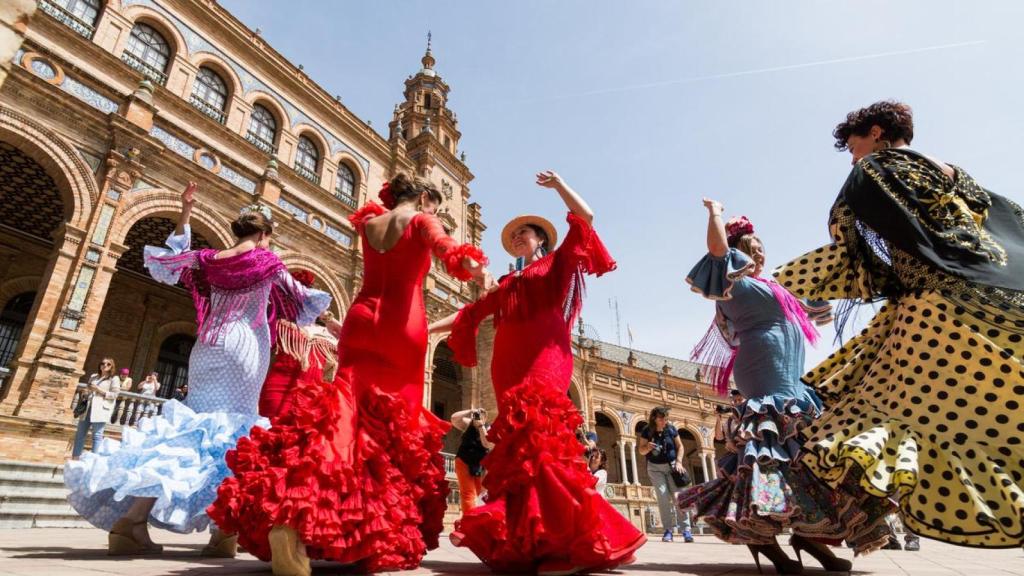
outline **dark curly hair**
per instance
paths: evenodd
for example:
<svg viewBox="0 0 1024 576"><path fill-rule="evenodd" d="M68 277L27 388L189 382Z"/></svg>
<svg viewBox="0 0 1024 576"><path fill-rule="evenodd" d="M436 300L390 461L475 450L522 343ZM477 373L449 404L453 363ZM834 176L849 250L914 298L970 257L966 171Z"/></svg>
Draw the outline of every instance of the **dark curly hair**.
<svg viewBox="0 0 1024 576"><path fill-rule="evenodd" d="M883 133L883 139L892 142L903 139L908 144L913 140L913 115L911 107L904 103L891 100L875 102L867 107L847 113L846 120L838 124L832 133L835 139L835 148L840 151L847 150L847 141L851 135L866 136L874 125L879 126Z"/></svg>

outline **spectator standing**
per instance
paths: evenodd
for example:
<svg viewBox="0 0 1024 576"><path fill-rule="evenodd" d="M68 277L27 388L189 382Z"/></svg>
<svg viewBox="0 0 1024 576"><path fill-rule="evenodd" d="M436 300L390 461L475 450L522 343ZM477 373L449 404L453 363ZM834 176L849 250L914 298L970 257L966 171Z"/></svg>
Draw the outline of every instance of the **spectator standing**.
<svg viewBox="0 0 1024 576"><path fill-rule="evenodd" d="M114 409L117 395L120 390L120 380L115 373L116 367L113 358L103 358L98 367L98 371L89 377L88 392L86 398L80 401L87 402L87 407L81 412L75 436L72 454L72 459L78 459L84 449L86 435L91 427L93 440L92 450L96 449L103 437L105 426L110 419Z"/></svg>

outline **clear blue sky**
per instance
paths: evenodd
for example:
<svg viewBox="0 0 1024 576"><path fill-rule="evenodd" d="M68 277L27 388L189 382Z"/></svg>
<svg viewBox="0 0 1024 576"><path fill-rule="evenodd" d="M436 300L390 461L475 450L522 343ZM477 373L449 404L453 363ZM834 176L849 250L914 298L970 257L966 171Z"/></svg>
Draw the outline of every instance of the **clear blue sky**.
<svg viewBox="0 0 1024 576"><path fill-rule="evenodd" d="M418 69L428 29L433 31L436 68L451 87L450 106L458 114L469 165L476 177L470 186L490 228L484 242L497 272L508 266L496 235L507 219L528 211L551 217L564 230L564 212L553 192L532 185L535 171L557 169L595 208L595 225L621 266L616 272L590 282L584 318L604 340L616 342L616 326L608 300L618 298L624 344L629 323L638 349L685 358L712 319L713 305L688 291L682 278L703 253L706 216L699 202L704 194L723 201L728 215L747 214L765 240L770 268L827 242L826 213L849 170L849 154L833 151L831 129L850 110L884 98L902 99L915 107L915 147L965 168L987 187L1022 202L1024 177L1015 167L1024 148L1024 34L1024 2L1013 1L671 2L582 0L494 2L424 1L318 1L220 0L229 9L330 92L337 93L352 111L384 131L395 103L402 99L403 80ZM831 335L807 356L810 363L823 357L831 346Z"/></svg>

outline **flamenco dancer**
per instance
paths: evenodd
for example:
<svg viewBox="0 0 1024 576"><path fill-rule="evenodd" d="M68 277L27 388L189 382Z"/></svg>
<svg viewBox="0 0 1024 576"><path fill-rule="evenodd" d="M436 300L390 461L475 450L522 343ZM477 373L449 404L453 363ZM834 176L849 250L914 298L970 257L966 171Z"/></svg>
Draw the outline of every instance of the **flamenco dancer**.
<svg viewBox="0 0 1024 576"><path fill-rule="evenodd" d="M286 318L279 318L276 324L277 336L272 362L260 392L258 413L272 421L280 414L287 411L290 405L292 391L305 386L312 380L322 379L327 382L333 381L337 370L337 335L340 325L329 311L320 316L325 325L313 324L301 327ZM300 269L291 271L293 278L307 288L311 288L315 279L313 273Z"/></svg>
<svg viewBox="0 0 1024 576"><path fill-rule="evenodd" d="M430 268L432 255L438 257L452 276L486 285L489 279L483 253L473 245L456 243L446 234L435 213L443 197L431 184L400 174L381 190L382 206L371 202L351 217L366 250L362 288L344 320L339 336L337 377L333 381L311 380L291 392L291 406L278 416L270 430L255 428L227 458L235 476L225 481L209 513L222 529L238 532L243 547L260 559L271 561L274 575L310 575L310 557L352 564L362 573L416 568L427 550L436 548L446 506L447 484L441 452L443 436L450 426L421 407L428 328L423 298L423 281Z"/></svg>
<svg viewBox="0 0 1024 576"><path fill-rule="evenodd" d="M784 266L775 274L782 284L800 297L847 300L837 317L841 321L853 305L887 300L864 330L803 378L817 389L830 410L808 429L806 467L834 487L854 476L862 493L898 500L903 524L916 534L959 545L986 548L1017 548L1024 544L1024 425L1020 425L1024 375L1024 210L1012 201L982 188L965 170L909 148L914 135L912 111L906 104L885 100L852 112L834 129L835 148L851 152L854 166L831 210L829 225L834 242Z"/></svg>
<svg viewBox="0 0 1024 576"><path fill-rule="evenodd" d="M626 563L647 539L594 489L595 480L582 459L574 432L584 422L567 396L572 370L570 329L582 306L583 273L601 275L614 269L616 265L591 226L593 214L584 200L551 171L537 174L537 185L556 190L569 209L567 237L556 250L556 228L539 216L521 216L508 223L501 234L504 248L524 266L503 278L494 292L430 327L433 332L452 331L448 341L457 361L466 366L476 366L475 334L482 319L494 315L496 331L491 371L500 412L487 437L496 445L482 462L488 472L483 481L488 503L465 513L450 536L453 543L470 549L493 570L555 575L610 568Z"/></svg>
<svg viewBox="0 0 1024 576"><path fill-rule="evenodd" d="M760 555L766 555L780 575L802 573L801 553L808 552L828 571L850 571L852 563L837 557L821 539L837 545L845 538L859 553L883 546L889 538L885 516L892 506L884 499L849 495L842 486L831 488L807 473L800 465L800 431L821 414L822 403L813 390L800 381L805 355L805 340L815 342L818 336L815 324L831 320L828 303L815 307L800 302L775 281L761 277L765 261L764 245L745 216L722 224L722 205L714 200L703 200L709 215L707 241L709 252L691 271L686 279L694 291L716 302L716 320L694 354L698 361L714 368L708 372L724 395L731 375L745 401L735 403L724 433L728 454L717 463L723 474L717 479L680 492L677 503L681 512L694 506L722 541L748 545L760 572ZM787 528L793 533L790 543L797 552L798 560L788 558L775 538Z"/></svg>
<svg viewBox="0 0 1024 576"><path fill-rule="evenodd" d="M195 200L196 184L191 182L182 194L182 210L175 232L167 239L167 249L145 246L144 263L155 280L172 285L180 280L192 295L197 310L198 340L190 356L188 376L190 391L185 402L166 401L161 416L143 419L138 428L125 428L120 445L105 442L102 449L66 466L65 479L72 507L93 525L109 531L109 555L152 554L163 550L149 538L148 524L180 533L205 530L211 524L205 510L215 498L217 487L230 473L224 455L254 425L268 425L257 413L258 395L269 365L273 319L282 317L301 325L312 323L330 304L330 295L306 288L295 281L275 254L268 250L273 230L270 209L257 205L246 207L230 226L238 242L228 250L191 250L190 216ZM234 557L237 538L215 530L203 555Z"/></svg>

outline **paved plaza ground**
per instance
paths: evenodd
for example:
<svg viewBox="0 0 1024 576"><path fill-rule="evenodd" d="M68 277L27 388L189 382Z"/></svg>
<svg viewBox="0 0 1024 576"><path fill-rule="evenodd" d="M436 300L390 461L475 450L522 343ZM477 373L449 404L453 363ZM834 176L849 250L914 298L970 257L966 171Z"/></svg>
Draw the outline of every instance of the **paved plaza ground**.
<svg viewBox="0 0 1024 576"><path fill-rule="evenodd" d="M19 530L0 530L0 576L95 576L119 574L135 576L270 575L269 565L243 553L234 560L207 560L197 556L205 541L202 535L179 535L154 531L154 539L165 545L165 553L158 557L123 559L111 559L105 555L106 534L94 529L23 529ZM1019 549L1003 550L981 550L962 548L923 539L921 552L881 551L856 560L853 575L935 576L945 575L996 576L1024 575L1024 551ZM637 574L648 576L663 574L713 576L723 575L738 576L758 574L745 547L727 545L709 536L700 536L694 544L660 542L654 538L639 551L637 563L623 570L607 574ZM419 570L399 573L405 575L436 574L470 575L489 574L467 550L454 548L444 539L442 547L430 553ZM314 576L324 576L343 573L329 563L314 563ZM805 557L808 564L804 574L826 574L813 560ZM852 557L852 551L844 549L837 553L848 558ZM770 564L765 564L765 574L774 574Z"/></svg>

